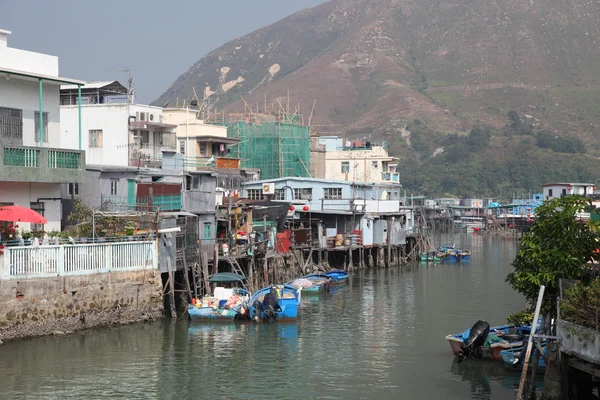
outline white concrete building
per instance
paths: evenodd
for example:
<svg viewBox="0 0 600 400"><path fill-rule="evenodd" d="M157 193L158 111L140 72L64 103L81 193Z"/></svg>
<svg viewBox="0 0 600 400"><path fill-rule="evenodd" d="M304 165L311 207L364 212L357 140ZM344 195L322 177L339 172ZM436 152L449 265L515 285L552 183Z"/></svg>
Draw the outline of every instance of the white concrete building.
<svg viewBox="0 0 600 400"><path fill-rule="evenodd" d="M44 215L49 222L44 226L32 226L28 223L19 223L21 231L33 229L49 231L61 229L62 210L60 196L60 183L78 184L85 180L84 155L77 143L78 130L77 121L74 129L67 135L61 135L59 104L59 85L64 84L82 85L86 82L60 77L58 57L9 47L8 42L10 31L0 30L0 205L18 205L34 209Z"/></svg>
<svg viewBox="0 0 600 400"><path fill-rule="evenodd" d="M366 141L347 141L337 136L321 136L318 143L325 146L325 179L356 182L387 183L391 183L400 184L400 175L396 170L398 163L398 158L390 156L385 144L377 144Z"/></svg>
<svg viewBox="0 0 600 400"><path fill-rule="evenodd" d="M588 183L551 183L542 185L543 189L543 196L544 200L551 200L554 198L560 198L566 195L579 195L583 196L592 195L594 192L594 184Z"/></svg>
<svg viewBox="0 0 600 400"><path fill-rule="evenodd" d="M165 123L176 125L177 152L185 156L188 161L187 166L193 169L212 163L213 165L227 162L225 159L229 159L228 145L240 143L238 139L227 138L227 127L223 126L208 124L197 118L197 110L188 108L163 108L163 118ZM239 169L239 160L236 168ZM228 162L232 163L231 158Z"/></svg>
<svg viewBox="0 0 600 400"><path fill-rule="evenodd" d="M102 165L154 167L159 166L163 151L176 151L175 135L176 125L164 124L162 108L147 105L131 104L128 100L128 90L116 81L90 83L81 87L82 95L81 117L82 147L86 154L86 164ZM79 109L74 100L78 89L75 85L63 85L60 90L61 96L60 103L61 131L64 137L71 141L69 145L76 145L77 137L72 134L78 129L78 119Z"/></svg>

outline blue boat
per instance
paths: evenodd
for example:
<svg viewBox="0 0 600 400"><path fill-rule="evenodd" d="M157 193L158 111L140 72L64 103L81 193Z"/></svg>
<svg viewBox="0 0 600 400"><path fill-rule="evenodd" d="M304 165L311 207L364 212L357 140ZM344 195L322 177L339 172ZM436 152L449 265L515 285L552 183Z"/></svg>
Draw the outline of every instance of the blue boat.
<svg viewBox="0 0 600 400"><path fill-rule="evenodd" d="M444 255L444 262L449 263L455 263L459 261L457 254L453 251L448 250Z"/></svg>
<svg viewBox="0 0 600 400"><path fill-rule="evenodd" d="M320 274L310 274L302 277L299 279L305 279L311 282L312 286L307 289L303 288L302 291L307 293L311 293L311 288L313 293L322 293L328 291L333 280L332 278L324 274Z"/></svg>
<svg viewBox="0 0 600 400"><path fill-rule="evenodd" d="M328 280L320 279L307 279L306 277L302 277L294 280L285 284L293 287L298 290L301 290L304 295L316 295L324 293L328 290L329 286Z"/></svg>
<svg viewBox="0 0 600 400"><path fill-rule="evenodd" d="M522 345L521 347L513 348L501 351L502 360L506 369L520 371L523 369L523 359L521 359L525 357L524 347ZM546 368L546 344L545 342L541 344L542 352L540 355L536 372L539 373L543 373ZM535 355L538 350L536 347L533 347L530 357L530 361L529 368L532 368L535 359Z"/></svg>
<svg viewBox="0 0 600 400"><path fill-rule="evenodd" d="M341 270L333 270L322 274L331 278L334 285L337 284L341 284L346 283L350 275L346 272Z"/></svg>
<svg viewBox="0 0 600 400"><path fill-rule="evenodd" d="M274 285L259 290L251 295L247 303L248 305L248 312L251 319L256 321L263 320L275 320L279 321L294 320L297 318L298 305L300 304L301 295L301 291L288 284L282 285ZM265 312L264 297L274 289L277 294L277 301L279 306L276 312L276 319L269 319Z"/></svg>
<svg viewBox="0 0 600 400"><path fill-rule="evenodd" d="M501 351L515 349L523 346L522 338L531 332L531 326L525 325L517 327L513 325L503 325L489 328L489 333L498 336L501 340L504 336L506 340L490 344L488 348L482 349L482 356L484 359L503 360ZM455 356L461 356L462 350L466 347L465 343L469 337L471 328L461 333L447 335L446 337L451 347L452 351ZM538 321L538 329L541 323L541 317Z"/></svg>

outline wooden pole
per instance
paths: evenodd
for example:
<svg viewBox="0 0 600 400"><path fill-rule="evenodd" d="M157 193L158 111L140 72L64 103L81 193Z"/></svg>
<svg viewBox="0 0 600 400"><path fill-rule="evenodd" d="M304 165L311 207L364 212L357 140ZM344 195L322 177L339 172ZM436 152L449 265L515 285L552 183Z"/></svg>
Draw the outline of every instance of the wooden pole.
<svg viewBox="0 0 600 400"><path fill-rule="evenodd" d="M209 279L208 262L208 258L207 251L203 251L202 254L202 260L203 272L203 276L205 291L206 294L209 295L213 292L212 291L210 287Z"/></svg>
<svg viewBox="0 0 600 400"><path fill-rule="evenodd" d="M517 394L517 400L524 400L524 395L523 397L525 382L527 375L532 348L535 339L535 335L544 293L545 289L545 285L541 285L540 288L533 320L532 322L530 335L527 346L525 358L523 361L523 367L521 375L520 382Z"/></svg>
<svg viewBox="0 0 600 400"><path fill-rule="evenodd" d="M174 276L172 268L170 253L167 259L168 278L169 294L169 307L170 315L173 319L177 317L175 306L175 297L174 280Z"/></svg>
<svg viewBox="0 0 600 400"><path fill-rule="evenodd" d="M392 244L391 225L391 221L389 218L387 221L387 266L389 267L391 264L391 252Z"/></svg>
<svg viewBox="0 0 600 400"><path fill-rule="evenodd" d="M183 273L187 291L188 295L188 302L191 302L192 296L193 298L191 287L189 280L187 264L185 251L185 247L184 249L183 260L183 265L184 269Z"/></svg>
<svg viewBox="0 0 600 400"><path fill-rule="evenodd" d="M217 242L215 245L215 252L213 264L213 274L219 273L218 272L219 252L219 246Z"/></svg>
<svg viewBox="0 0 600 400"><path fill-rule="evenodd" d="M267 286L271 283L269 283L268 262L268 259L266 255L266 253L264 259L263 272L265 281L265 285L263 286Z"/></svg>
<svg viewBox="0 0 600 400"><path fill-rule="evenodd" d="M249 280L250 292L252 292L256 289L253 288L255 287L254 282L254 268L255 260L253 256L248 266L249 274Z"/></svg>

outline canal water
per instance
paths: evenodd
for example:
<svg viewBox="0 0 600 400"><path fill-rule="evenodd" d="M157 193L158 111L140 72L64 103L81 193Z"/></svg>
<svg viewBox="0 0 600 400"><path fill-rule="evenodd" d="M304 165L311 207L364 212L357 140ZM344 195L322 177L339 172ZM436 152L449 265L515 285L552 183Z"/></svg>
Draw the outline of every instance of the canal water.
<svg viewBox="0 0 600 400"><path fill-rule="evenodd" d="M504 282L519 243L513 238L489 237L470 234L437 237L442 244L454 244L474 251L470 261L456 264L415 264L409 267L360 272L352 276L350 284L320 298L304 298L299 320L295 323L224 325L191 324L187 320L162 322L96 330L60 337L50 337L7 343L0 347L0 399L86 399L90 398L163 399L433 399L512 399L520 375L511 371L505 371L501 363L469 360L457 365L444 335L464 331L482 317L493 325L504 323L507 315L522 309L526 303Z"/></svg>

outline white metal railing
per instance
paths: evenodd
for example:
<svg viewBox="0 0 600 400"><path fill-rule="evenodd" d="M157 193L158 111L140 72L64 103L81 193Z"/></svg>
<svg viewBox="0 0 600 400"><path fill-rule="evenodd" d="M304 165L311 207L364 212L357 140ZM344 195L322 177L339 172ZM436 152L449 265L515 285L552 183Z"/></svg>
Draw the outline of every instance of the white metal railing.
<svg viewBox="0 0 600 400"><path fill-rule="evenodd" d="M58 276L71 275L81 275L102 272L127 270L158 269L158 264L155 241L145 241L143 242L130 242L45 246L30 246L8 247L4 248L4 253L0 258L0 279L8 279Z"/></svg>

